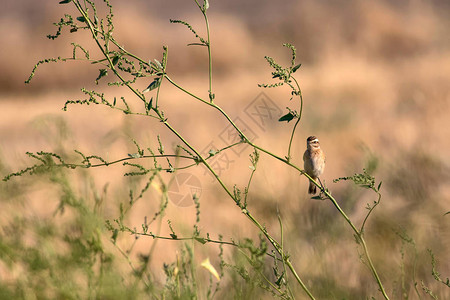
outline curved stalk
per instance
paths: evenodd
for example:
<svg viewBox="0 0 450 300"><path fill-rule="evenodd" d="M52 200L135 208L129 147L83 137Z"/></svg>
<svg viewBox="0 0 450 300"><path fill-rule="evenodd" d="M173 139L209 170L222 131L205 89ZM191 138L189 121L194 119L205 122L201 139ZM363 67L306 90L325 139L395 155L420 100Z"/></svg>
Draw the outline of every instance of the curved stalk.
<svg viewBox="0 0 450 300"><path fill-rule="evenodd" d="M288 153L287 158L289 162L291 158L291 149L294 136L296 129L301 119L302 115L303 106L303 102L302 93L299 85L297 81L294 77L291 77L294 81L297 87L298 94L300 101L300 105L298 117L296 122L294 126L292 131L288 148Z"/></svg>

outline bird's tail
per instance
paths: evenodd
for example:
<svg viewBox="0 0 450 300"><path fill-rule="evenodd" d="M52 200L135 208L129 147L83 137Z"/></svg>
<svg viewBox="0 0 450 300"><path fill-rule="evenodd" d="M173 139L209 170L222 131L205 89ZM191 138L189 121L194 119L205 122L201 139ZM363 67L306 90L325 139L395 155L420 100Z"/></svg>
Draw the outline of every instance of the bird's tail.
<svg viewBox="0 0 450 300"><path fill-rule="evenodd" d="M310 180L308 192L310 194L315 194L317 190L317 186L311 181ZM316 178L312 178L315 180L316 180Z"/></svg>

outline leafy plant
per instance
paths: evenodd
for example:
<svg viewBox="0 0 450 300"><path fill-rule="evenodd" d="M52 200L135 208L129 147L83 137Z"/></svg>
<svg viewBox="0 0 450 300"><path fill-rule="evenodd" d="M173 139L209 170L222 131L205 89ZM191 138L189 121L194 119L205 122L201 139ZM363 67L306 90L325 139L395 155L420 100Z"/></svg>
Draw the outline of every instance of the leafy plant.
<svg viewBox="0 0 450 300"><path fill-rule="evenodd" d="M29 272L40 276L48 270L47 281L41 290L39 281L25 283L26 288L16 290L15 296L23 296L27 289L38 290L37 297L98 298L111 296L105 286L111 287L123 280L126 287L125 296L145 294L157 298L190 299L199 297L199 281L196 275L194 245L219 244L220 272L207 261L203 265L210 273L210 283L207 289L207 298L213 298L220 290L221 281L231 272L231 281L243 283L248 289L235 290L236 296L254 295L256 287L282 299L295 298L298 286L308 298L315 299L303 272L294 266L284 238L282 218L278 212L280 239L275 238L276 229L267 227L251 211L248 204L252 181L262 154L271 157L311 180L310 176L292 161L291 151L296 131L302 118L304 103L300 86L294 75L302 65L296 62L296 48L290 44L283 44L291 53L290 66L284 67L271 57L264 57L273 70L272 77L277 82L258 86L265 88L289 87L291 99L299 106L296 110L286 107L287 111L278 121L288 123L294 120L285 156L280 156L252 141L220 105L213 88L212 46L208 17L209 2L193 0L205 20L206 36L201 36L191 24L183 20L170 20L171 23L183 25L193 34L196 41L188 46L204 47L208 57L208 86L203 97L180 85L167 71L169 48L163 45L161 59L143 59L128 51L113 35L115 27L113 7L109 0L95 2L91 0L65 0L58 3L74 6L76 14L66 14L55 24L57 33L48 35L48 39L57 39L67 28L71 34L83 31L89 32L97 51L91 51L89 47L72 42L72 56L43 59L35 65L26 83L31 81L42 64L54 62L85 61L98 67L98 76L92 80L97 84L106 80L108 86L117 86L132 92L134 100L120 96L111 99L99 90L81 89L85 98L66 101L62 110L67 111L72 105L102 105L126 115L137 115L156 120L178 139L178 143L172 152L164 147L164 137L157 136L158 146L156 150L133 141L135 152L124 154L122 158L112 160L96 155L88 155L78 150L70 157L47 151L27 152L28 156L35 160L35 164L4 176L4 182L25 174L48 176L62 191L56 214L64 214L69 207L75 214L76 235L70 235L52 225L48 230L49 238L57 238L71 250L70 255L58 254L62 261L56 263L75 265L84 283L67 287L71 283L66 274L57 274L52 267L55 261L46 259L42 253L26 247L24 241L12 239L2 241L2 247L9 250L14 248L25 257L29 256L29 261L24 261ZM200 165L205 167L239 210L254 226L260 235L259 244L246 237L240 241L224 240L220 233L214 233L215 238L200 229L200 201L196 194L192 196L195 207L195 222L189 233L183 233L171 220L167 222L168 235L161 234L162 220L168 205L168 185L161 174L165 172L172 174L185 169L194 168ZM227 122L241 139L204 155L170 121L161 91L167 84L211 109ZM77 196L66 176L67 170L80 170L121 165L128 169L124 174L129 180L128 200L118 204L116 217L109 218L97 212L108 192L105 186L103 196L93 195L95 206L89 207L86 200ZM385 299L389 298L370 253L364 230L368 219L381 200L381 182L377 185L375 178L365 170L360 174L338 178L334 182L351 181L360 187L370 189L378 198L366 206L368 211L359 227L348 217L328 188L314 181L321 194L315 198L329 201L348 225L358 246L362 250L361 257ZM229 150L242 144L252 147L249 178L244 188L225 181L214 169L210 162L215 155ZM149 266L152 260L155 247L151 247L147 254L140 254L136 263L133 259L134 244L141 238L170 242L184 242L175 262L162 264L166 282L158 287ZM139 229L127 224L127 217L132 207L144 197L153 184L161 191L159 206L151 218L146 218ZM118 260L101 240L107 231L111 246L125 259L132 271L132 276L125 280L118 271L108 275L115 267ZM226 262L222 251L225 246L233 248L232 262ZM124 248L120 239L130 235L134 240ZM433 263L433 277L447 285L440 277ZM219 278L217 285L213 285L212 277ZM46 288L52 285L58 287L52 291ZM143 182L139 188L134 182ZM143 164L150 160L152 165Z"/></svg>

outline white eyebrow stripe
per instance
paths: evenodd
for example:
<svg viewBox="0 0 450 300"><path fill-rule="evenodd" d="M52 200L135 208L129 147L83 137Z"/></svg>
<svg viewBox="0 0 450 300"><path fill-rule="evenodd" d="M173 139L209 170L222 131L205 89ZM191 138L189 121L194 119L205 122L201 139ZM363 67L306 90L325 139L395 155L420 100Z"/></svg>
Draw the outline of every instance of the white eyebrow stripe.
<svg viewBox="0 0 450 300"><path fill-rule="evenodd" d="M319 140L317 139L315 139L310 142L319 142Z"/></svg>

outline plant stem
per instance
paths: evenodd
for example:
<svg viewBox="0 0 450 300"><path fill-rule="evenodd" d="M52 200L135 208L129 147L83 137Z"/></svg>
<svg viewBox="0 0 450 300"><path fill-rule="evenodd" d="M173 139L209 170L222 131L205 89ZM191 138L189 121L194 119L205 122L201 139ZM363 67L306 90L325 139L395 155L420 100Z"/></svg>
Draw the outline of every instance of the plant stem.
<svg viewBox="0 0 450 300"><path fill-rule="evenodd" d="M284 250L284 230L282 221L280 213L277 206L277 215L280 227L280 234L281 246ZM285 275L286 276L287 276L287 272L286 267L288 259L288 257L284 256L286 257L282 257L283 270ZM289 293L292 299L296 299L295 298L289 285L289 282L286 278L286 284L287 290ZM295 275L293 271L294 277Z"/></svg>
<svg viewBox="0 0 450 300"><path fill-rule="evenodd" d="M373 211L376 206L380 203L381 198L381 194L377 191L378 197L378 199L370 209L366 216L365 217L363 222L361 226L359 231L362 233L364 232L364 228L367 221L370 215Z"/></svg>
<svg viewBox="0 0 450 300"><path fill-rule="evenodd" d="M297 273L295 269L289 259L286 255L283 248L282 247L267 231L265 227L264 227L252 216L248 210L244 209L243 208L243 213L252 221L265 236L274 247L275 249L280 255L282 259L286 264L289 268L299 284L308 296L311 299L315 299L311 292L310 292Z"/></svg>
<svg viewBox="0 0 450 300"><path fill-rule="evenodd" d="M207 34L207 43L208 55L209 63L208 61L209 69L209 89L210 101L212 104L213 100L212 93L213 95L212 88L212 64L211 45L210 35L209 22L205 11L202 10L205 19Z"/></svg>
<svg viewBox="0 0 450 300"><path fill-rule="evenodd" d="M386 300L389 300L389 298L380 279L378 274L373 264L365 241L361 234L359 236L361 243L363 246L364 252L366 256L367 260L369 264L370 270L371 268L372 273L376 280L381 292Z"/></svg>
<svg viewBox="0 0 450 300"><path fill-rule="evenodd" d="M300 105L298 117L296 122L294 126L292 131L288 148L288 151L287 158L289 162L291 158L291 149L294 136L297 126L301 120L303 107L303 102L302 93L299 85L297 81L294 77L291 77L294 81L297 86L297 90L300 101Z"/></svg>

